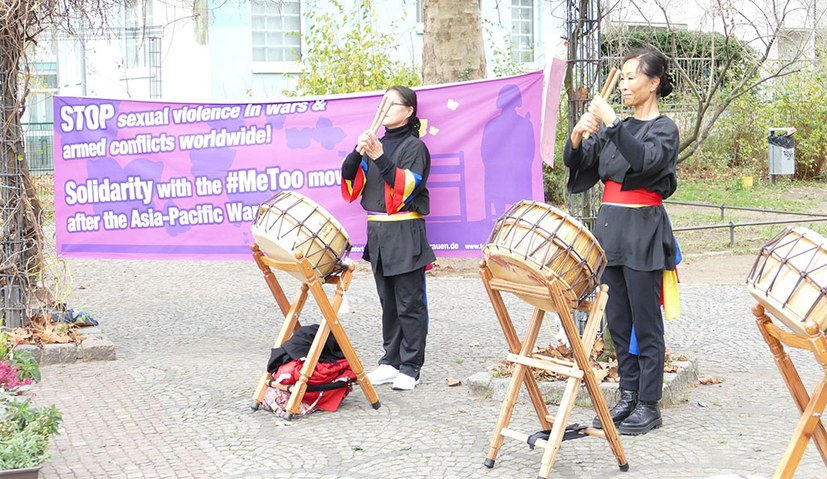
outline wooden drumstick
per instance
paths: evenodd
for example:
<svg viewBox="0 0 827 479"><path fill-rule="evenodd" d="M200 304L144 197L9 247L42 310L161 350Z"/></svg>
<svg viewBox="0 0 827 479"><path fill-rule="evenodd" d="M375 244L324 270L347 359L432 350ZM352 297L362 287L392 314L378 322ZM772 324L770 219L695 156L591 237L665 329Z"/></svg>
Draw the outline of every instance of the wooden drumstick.
<svg viewBox="0 0 827 479"><path fill-rule="evenodd" d="M384 119L392 106L392 102L390 100L387 96L383 96L374 118L369 129L372 133L376 134ZM364 152L361 148L357 148L357 152L364 155Z"/></svg>
<svg viewBox="0 0 827 479"><path fill-rule="evenodd" d="M389 111L391 102L389 97L383 96L372 123L371 124L370 130L375 133L381 125L382 122Z"/></svg>
<svg viewBox="0 0 827 479"><path fill-rule="evenodd" d="M601 91L600 95L604 100L608 100L608 98L615 88L620 76L620 71L616 67L612 67L606 80ZM590 135L587 131L583 136L584 139L588 139Z"/></svg>
<svg viewBox="0 0 827 479"><path fill-rule="evenodd" d="M616 85L619 73L616 67L612 67L605 83L601 92L601 98L608 99L609 94L613 91Z"/></svg>

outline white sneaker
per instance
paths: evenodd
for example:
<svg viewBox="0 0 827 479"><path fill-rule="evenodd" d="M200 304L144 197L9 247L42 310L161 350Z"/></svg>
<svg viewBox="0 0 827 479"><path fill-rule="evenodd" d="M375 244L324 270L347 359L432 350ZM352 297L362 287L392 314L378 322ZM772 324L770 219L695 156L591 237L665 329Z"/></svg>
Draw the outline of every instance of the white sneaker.
<svg viewBox="0 0 827 479"><path fill-rule="evenodd" d="M398 374L393 382L392 388L395 390L413 390L417 384L418 385L420 381L403 373Z"/></svg>
<svg viewBox="0 0 827 479"><path fill-rule="evenodd" d="M367 375L372 385L379 385L393 382L399 374L399 370L388 364L381 364L373 371Z"/></svg>

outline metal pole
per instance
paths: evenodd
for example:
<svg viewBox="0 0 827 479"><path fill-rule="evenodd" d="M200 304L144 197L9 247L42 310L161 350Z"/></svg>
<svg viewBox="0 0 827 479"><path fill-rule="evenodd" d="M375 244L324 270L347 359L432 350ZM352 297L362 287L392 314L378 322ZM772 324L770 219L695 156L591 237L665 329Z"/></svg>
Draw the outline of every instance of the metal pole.
<svg viewBox="0 0 827 479"><path fill-rule="evenodd" d="M596 85L602 85L598 80L601 68L600 34L601 28L601 0L569 0L566 4L566 29L568 45L567 54L566 90L568 94L568 132L570 132L585 110L588 103L596 92L592 91ZM589 228L593 227L599 204L600 187L596 187L584 193L569 195L569 212L581 221ZM585 312L575 311L573 316L579 333L583 333L588 316Z"/></svg>
<svg viewBox="0 0 827 479"><path fill-rule="evenodd" d="M9 92L16 92L16 87L9 82L17 81L16 75L9 75L17 71L14 67L4 71L0 70L0 138L0 206L0 234L2 234L2 272L0 276L0 313L2 313L3 326L10 328L23 327L25 319L26 292L25 287L26 261L25 254L26 245L23 240L24 222L23 205L20 198L22 184L22 172L20 163L16 158L16 149L20 142L19 119L15 117L14 104L7 104L7 100L14 101L14 97ZM11 111L12 118L7 117Z"/></svg>
<svg viewBox="0 0 827 479"><path fill-rule="evenodd" d="M86 60L85 39L80 36L78 38L78 42L80 46L80 66L81 70L80 74L81 90L81 96L87 96L87 79Z"/></svg>

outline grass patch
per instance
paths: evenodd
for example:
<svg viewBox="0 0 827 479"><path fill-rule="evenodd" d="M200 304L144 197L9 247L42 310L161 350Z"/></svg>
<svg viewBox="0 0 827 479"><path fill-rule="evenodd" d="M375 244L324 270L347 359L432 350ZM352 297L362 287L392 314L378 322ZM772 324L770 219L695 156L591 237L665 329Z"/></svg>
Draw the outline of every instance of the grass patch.
<svg viewBox="0 0 827 479"><path fill-rule="evenodd" d="M680 179L677 191L669 200L707 203L717 205L739 206L789 211L817 212L824 209L817 195L809 191L812 188L824 188L824 185L816 182L793 182L781 180L774 184L765 179L758 179L753 177L753 185L750 189L744 187L741 178L722 177L714 179Z"/></svg>
<svg viewBox="0 0 827 479"><path fill-rule="evenodd" d="M679 179L678 191L669 200L709 204L717 207L677 205L669 202L666 206L675 228L709 225L724 225L735 224L734 234L726 227L702 230L677 231L676 235L684 254L688 254L726 251L738 254L757 254L762 246L788 226L802 226L827 237L827 221L807 221L806 217L790 214L784 212L803 212L826 215L827 191L821 182L793 182L787 179L779 179L775 184L766 179L753 177L752 188L746 188L741 178L735 175L720 175L710 178L692 177ZM720 205L773 210L779 212L735 210L725 207L722 215ZM747 223L794 220L803 221L780 224L737 226Z"/></svg>

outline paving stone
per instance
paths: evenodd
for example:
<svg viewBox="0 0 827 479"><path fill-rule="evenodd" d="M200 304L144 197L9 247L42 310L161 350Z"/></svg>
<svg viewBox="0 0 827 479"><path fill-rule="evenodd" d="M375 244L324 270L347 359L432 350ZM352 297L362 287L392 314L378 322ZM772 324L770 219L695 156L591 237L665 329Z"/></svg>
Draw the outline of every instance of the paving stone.
<svg viewBox="0 0 827 479"><path fill-rule="evenodd" d="M41 365L48 365L62 363L70 363L76 361L78 357L78 348L76 344L72 343L66 344L47 344L42 347L42 360Z"/></svg>
<svg viewBox="0 0 827 479"><path fill-rule="evenodd" d="M21 344L15 347L15 351L18 351L28 353L32 359L39 363L43 362L42 361L42 352L41 348L35 345L31 344Z"/></svg>
<svg viewBox="0 0 827 479"><path fill-rule="evenodd" d="M79 347L79 359L86 361L115 360L117 358L115 344L100 334L89 336L85 336Z"/></svg>
<svg viewBox="0 0 827 479"><path fill-rule="evenodd" d="M41 479L106 477L111 478L335 478L339 479L454 478L512 479L537 477L543 452L511 439L504 440L492 470L483 466L503 401L473 391L471 379L505 357L508 349L480 278L435 277L427 280L431 320L421 385L411 392L394 391L387 385L376 387L382 407L374 411L357 385L336 412L319 412L288 422L248 405L283 320L260 272L251 260L222 262L178 261L102 261L73 259L69 261L77 288L66 303L87 307L101 323L96 335L112 343L118 354L105 362L83 361L44 364L35 399L38 404L57 404L64 419L48 450L52 457L41 469ZM630 470L622 473L605 440L591 438L563 442L551 474L552 478L701 479L717 476L771 477L798 422L798 413L749 311L753 301L743 285L681 285L682 318L666 323L667 344L675 356L686 355L699 377L720 379L718 384L701 385L688 374L672 405L663 409L664 427L643 436L620 436ZM375 287L366 263L360 261L348 294L349 311L339 317L366 370L374 366L381 354L381 321ZM531 403L519 398L508 427L531 434L540 428ZM812 356L800 351L788 351L807 385L815 384L824 374ZM796 477L825 477L825 467L817 451L810 445L798 467ZM504 298L518 333L524 332L533 308L514 297ZM303 325L319 321L321 313L310 297L300 319ZM570 422L592 421L592 407L574 406ZM292 301L300 283L278 272L279 281ZM551 344L558 330L551 320L537 344ZM461 378L462 385L449 387L447 378ZM680 373L668 381L675 385L682 381Z"/></svg>

